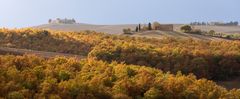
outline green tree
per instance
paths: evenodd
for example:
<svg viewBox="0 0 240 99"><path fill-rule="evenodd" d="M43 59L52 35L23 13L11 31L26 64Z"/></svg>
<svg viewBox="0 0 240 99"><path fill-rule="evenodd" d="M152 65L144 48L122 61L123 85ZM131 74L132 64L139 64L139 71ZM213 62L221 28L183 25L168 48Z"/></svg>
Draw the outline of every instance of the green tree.
<svg viewBox="0 0 240 99"><path fill-rule="evenodd" d="M180 28L182 32L186 33L190 33L192 31L192 27L189 25L185 25Z"/></svg>
<svg viewBox="0 0 240 99"><path fill-rule="evenodd" d="M211 36L214 36L215 32L214 30L210 30L209 33Z"/></svg>
<svg viewBox="0 0 240 99"><path fill-rule="evenodd" d="M58 75L59 80L62 81L69 80L70 78L70 74L66 71L60 71Z"/></svg>

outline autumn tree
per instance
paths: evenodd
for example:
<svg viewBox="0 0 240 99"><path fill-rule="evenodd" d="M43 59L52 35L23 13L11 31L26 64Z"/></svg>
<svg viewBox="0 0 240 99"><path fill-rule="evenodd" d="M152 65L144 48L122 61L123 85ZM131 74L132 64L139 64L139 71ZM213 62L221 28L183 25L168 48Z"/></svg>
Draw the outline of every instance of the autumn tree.
<svg viewBox="0 0 240 99"><path fill-rule="evenodd" d="M15 99L30 99L34 98L39 99L113 99L154 99L179 99L183 98L196 99L238 99L240 96L240 90L238 89L228 90L218 85L212 81L204 79L197 79L193 74L185 75L180 72L174 74L166 73L158 69L143 66L133 65L127 65L123 63L100 61L90 58L83 60L72 59L60 57L46 59L36 56L26 55L22 56L4 55L0 55L0 76L1 80L0 87L0 98ZM207 62L204 58L195 58L190 62L203 71ZM18 60L20 59L25 63L18 64L23 69L20 70L16 69L14 60ZM214 60L219 64L225 64L229 62L224 60L223 61L217 62L219 59ZM127 53L137 49L131 48L131 50L121 50ZM182 52L174 51L173 55L177 55ZM195 55L201 54L201 52L196 52ZM39 74L44 75L38 78ZM111 53L107 53L111 56ZM149 56L155 56L154 54ZM224 74L223 72L218 74ZM34 85L36 87L30 87Z"/></svg>

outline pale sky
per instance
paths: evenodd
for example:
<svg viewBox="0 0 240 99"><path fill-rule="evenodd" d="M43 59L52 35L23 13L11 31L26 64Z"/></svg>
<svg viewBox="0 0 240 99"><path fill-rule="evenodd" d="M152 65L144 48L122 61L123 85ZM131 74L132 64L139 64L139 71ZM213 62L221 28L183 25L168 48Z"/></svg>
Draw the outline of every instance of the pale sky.
<svg viewBox="0 0 240 99"><path fill-rule="evenodd" d="M8 28L34 26L47 23L48 19L61 18L72 18L76 19L79 23L102 24L123 24L140 23L144 23L152 21L158 21L161 23L188 23L194 21L240 21L240 0L0 0L0 27L10 27Z"/></svg>

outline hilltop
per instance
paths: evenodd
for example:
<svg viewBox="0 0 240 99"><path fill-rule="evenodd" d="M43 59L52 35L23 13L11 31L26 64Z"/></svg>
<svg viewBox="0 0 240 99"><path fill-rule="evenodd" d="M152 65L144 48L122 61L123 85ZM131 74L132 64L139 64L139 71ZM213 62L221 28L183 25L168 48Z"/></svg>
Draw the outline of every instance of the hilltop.
<svg viewBox="0 0 240 99"><path fill-rule="evenodd" d="M71 31L77 31L92 30L98 32L104 32L114 34L118 34L123 32L121 31L125 28L129 28L133 30L134 30L137 25L138 24L124 24L108 25L104 25L88 24L84 23L68 24L61 24L53 23L51 24L44 24L37 26L33 26L33 28L48 29L56 30ZM192 26L196 29L200 29L206 31L208 31L213 30L217 32L230 33L240 33L240 26L205 26L201 25L197 26ZM179 31L180 27L184 24L174 24L174 29L175 31Z"/></svg>
<svg viewBox="0 0 240 99"><path fill-rule="evenodd" d="M78 32L81 31L90 30L94 31L107 33L112 34L120 34L122 33L122 29L125 28L129 28L134 29L136 25L137 24L126 24L120 25L122 24L118 25L100 25L88 24L82 23L79 23L75 24L45 24L37 26L35 26L32 28L45 29L57 30L66 31L74 31Z"/></svg>
<svg viewBox="0 0 240 99"><path fill-rule="evenodd" d="M129 28L134 31L137 25L138 24L128 24L110 25L99 25L82 23L70 24L59 24L54 23L50 24L45 24L37 26L35 26L32 28L43 29L57 30L64 31L72 31L76 32L88 30L99 32L101 32L111 34L122 34L124 28ZM193 34L183 33L178 31L180 31L180 27L184 25L182 24L174 24L174 31L147 31L139 33L130 36L146 37L151 38L157 38L170 37L179 38L189 38L207 40L224 40L221 38L212 37L206 36ZM219 33L229 33L231 34L236 33L240 33L240 26L193 26L194 29L199 29L203 31L208 31L213 30Z"/></svg>

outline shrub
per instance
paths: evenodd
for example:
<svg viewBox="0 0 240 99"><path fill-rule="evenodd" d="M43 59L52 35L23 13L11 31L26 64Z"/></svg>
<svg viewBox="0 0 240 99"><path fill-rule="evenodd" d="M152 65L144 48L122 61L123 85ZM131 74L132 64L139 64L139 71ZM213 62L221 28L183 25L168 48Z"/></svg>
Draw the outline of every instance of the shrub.
<svg viewBox="0 0 240 99"><path fill-rule="evenodd" d="M180 28L182 32L186 33L190 33L192 31L192 27L189 25L185 25Z"/></svg>
<svg viewBox="0 0 240 99"><path fill-rule="evenodd" d="M68 72L64 71L60 71L58 75L60 81L63 81L71 79L70 78L70 74Z"/></svg>
<svg viewBox="0 0 240 99"><path fill-rule="evenodd" d="M190 30L192 31L187 33L198 34L202 34L203 32L199 29L194 29L196 30Z"/></svg>
<svg viewBox="0 0 240 99"><path fill-rule="evenodd" d="M24 97L21 93L17 92L11 92L10 94L9 92L8 99L24 99Z"/></svg>
<svg viewBox="0 0 240 99"><path fill-rule="evenodd" d="M123 29L123 33L126 34L132 34L132 32L130 28L126 29Z"/></svg>
<svg viewBox="0 0 240 99"><path fill-rule="evenodd" d="M209 34L213 36L215 33L215 31L213 30L211 30L210 29Z"/></svg>

